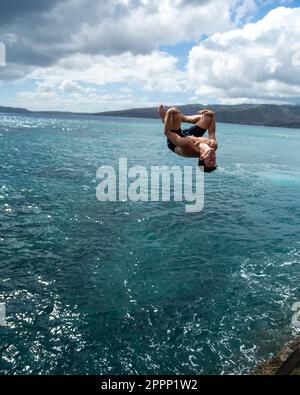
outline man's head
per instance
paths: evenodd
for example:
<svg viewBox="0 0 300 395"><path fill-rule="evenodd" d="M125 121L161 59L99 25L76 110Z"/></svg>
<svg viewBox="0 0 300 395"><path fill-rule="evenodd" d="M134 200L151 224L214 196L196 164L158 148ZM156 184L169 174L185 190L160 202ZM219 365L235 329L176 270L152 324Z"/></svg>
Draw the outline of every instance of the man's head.
<svg viewBox="0 0 300 395"><path fill-rule="evenodd" d="M211 150L210 154L206 157L203 157L203 158L199 160L199 167L204 167L204 172L209 173L215 171L217 168L216 159L216 155L215 150Z"/></svg>

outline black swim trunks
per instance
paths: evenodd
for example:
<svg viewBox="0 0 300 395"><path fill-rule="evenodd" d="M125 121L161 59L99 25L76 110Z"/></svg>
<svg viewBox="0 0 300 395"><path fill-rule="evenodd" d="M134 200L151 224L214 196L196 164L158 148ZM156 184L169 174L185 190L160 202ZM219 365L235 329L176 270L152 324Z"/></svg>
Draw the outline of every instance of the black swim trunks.
<svg viewBox="0 0 300 395"><path fill-rule="evenodd" d="M181 137L195 136L196 137L203 137L207 130L205 129L203 129L196 125L188 129L182 130L180 129L176 130L172 130L173 133L175 133ZM171 151L175 152L175 149L176 147L168 138L167 143L168 147Z"/></svg>

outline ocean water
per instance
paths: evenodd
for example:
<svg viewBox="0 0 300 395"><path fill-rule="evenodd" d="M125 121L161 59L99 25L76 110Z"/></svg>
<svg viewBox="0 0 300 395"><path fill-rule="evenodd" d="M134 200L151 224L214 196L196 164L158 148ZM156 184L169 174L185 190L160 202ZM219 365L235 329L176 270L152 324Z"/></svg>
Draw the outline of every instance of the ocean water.
<svg viewBox="0 0 300 395"><path fill-rule="evenodd" d="M299 235L300 151L300 130L218 124L220 148L218 154L219 170L205 177L205 209L199 213L186 215L183 202L131 203L99 203L96 198L96 170L103 165L117 166L119 157L126 157L131 165L191 165L194 160L177 157L167 149L160 122L155 120L104 118L45 118L0 115L0 302L6 303L7 327L0 327L0 374L238 374L250 372L258 362L276 352L298 332L292 325L292 305L300 299L299 281L300 243Z"/></svg>

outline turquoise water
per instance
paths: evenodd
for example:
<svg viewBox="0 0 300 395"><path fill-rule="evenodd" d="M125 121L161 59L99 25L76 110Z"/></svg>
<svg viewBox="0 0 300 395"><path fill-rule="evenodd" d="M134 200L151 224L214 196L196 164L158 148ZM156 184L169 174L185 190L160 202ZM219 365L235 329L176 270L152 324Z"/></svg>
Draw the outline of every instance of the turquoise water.
<svg viewBox="0 0 300 395"><path fill-rule="evenodd" d="M220 144L218 172L206 176L205 210L196 214L185 214L185 202L131 203L100 203L95 198L96 172L100 165L117 166L119 157L129 157L129 164L154 165L192 164L194 160L177 157L168 150L158 121L133 119L42 118L1 115L0 121L0 302L6 302L8 326L0 328L0 372L14 374L157 374L162 373L201 374L244 373L252 369L258 361L275 352L296 333L291 324L293 303L300 300L299 280L300 242L299 236L300 148L300 131L295 130L219 124L218 131Z"/></svg>

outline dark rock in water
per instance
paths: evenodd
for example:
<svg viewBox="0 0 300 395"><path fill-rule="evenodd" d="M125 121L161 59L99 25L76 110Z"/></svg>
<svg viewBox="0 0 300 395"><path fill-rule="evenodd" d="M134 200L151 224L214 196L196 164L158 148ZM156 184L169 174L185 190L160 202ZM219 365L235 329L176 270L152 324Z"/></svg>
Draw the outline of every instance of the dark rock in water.
<svg viewBox="0 0 300 395"><path fill-rule="evenodd" d="M272 358L258 365L253 373L256 375L300 375L300 338L296 338L293 342L287 344L279 354Z"/></svg>
<svg viewBox="0 0 300 395"><path fill-rule="evenodd" d="M300 348L299 348L295 351L294 351L282 365L279 369L276 374L279 375L289 375L291 374L300 368Z"/></svg>

